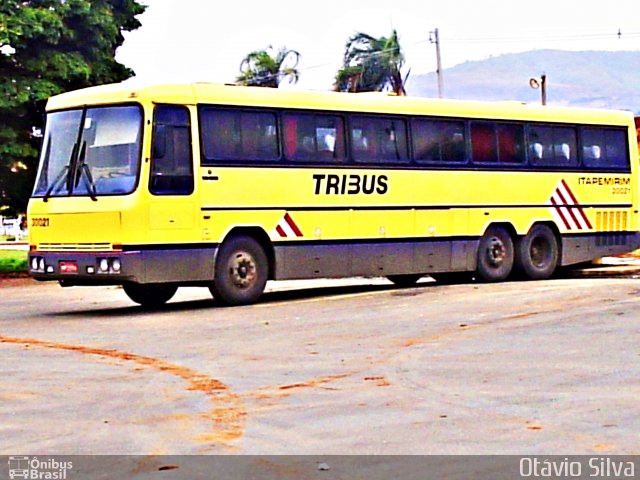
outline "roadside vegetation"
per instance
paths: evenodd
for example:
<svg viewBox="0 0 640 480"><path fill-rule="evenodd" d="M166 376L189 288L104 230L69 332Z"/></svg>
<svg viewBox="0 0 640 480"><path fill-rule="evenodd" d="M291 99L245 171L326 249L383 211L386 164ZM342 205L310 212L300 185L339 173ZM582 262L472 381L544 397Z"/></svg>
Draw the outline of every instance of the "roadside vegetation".
<svg viewBox="0 0 640 480"><path fill-rule="evenodd" d="M20 250L0 250L0 274L7 274L26 273L28 269L28 262L27 260L28 252Z"/></svg>

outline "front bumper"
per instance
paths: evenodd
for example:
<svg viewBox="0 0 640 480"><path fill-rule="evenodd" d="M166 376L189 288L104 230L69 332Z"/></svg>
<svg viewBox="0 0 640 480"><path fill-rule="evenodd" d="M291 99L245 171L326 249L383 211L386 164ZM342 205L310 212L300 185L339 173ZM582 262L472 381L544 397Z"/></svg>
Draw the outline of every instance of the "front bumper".
<svg viewBox="0 0 640 480"><path fill-rule="evenodd" d="M39 252L35 251L29 253L29 273L35 279L41 281L59 281L65 284L74 285L116 285L128 282L137 282L143 279L144 272L141 252L93 252L89 253L69 252Z"/></svg>
<svg viewBox="0 0 640 480"><path fill-rule="evenodd" d="M40 281L60 281L64 286L81 285L119 285L129 282L144 284L149 283L177 283L186 284L212 281L216 246L206 245L198 247L148 248L108 252L68 252L32 251L29 255L29 271L32 277Z"/></svg>

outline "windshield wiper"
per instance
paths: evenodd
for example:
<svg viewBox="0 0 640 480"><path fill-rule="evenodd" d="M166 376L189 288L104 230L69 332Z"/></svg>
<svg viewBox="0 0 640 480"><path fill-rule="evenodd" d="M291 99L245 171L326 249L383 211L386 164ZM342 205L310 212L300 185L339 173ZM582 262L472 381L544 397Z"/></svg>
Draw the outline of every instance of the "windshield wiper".
<svg viewBox="0 0 640 480"><path fill-rule="evenodd" d="M77 144L75 144L72 149L68 164L64 166L58 175L47 190L43 198L43 202L47 202L53 192L58 186L62 180L67 180L67 189L69 191L68 174L77 152Z"/></svg>
<svg viewBox="0 0 640 480"><path fill-rule="evenodd" d="M52 183L48 190L46 192L43 198L43 202L47 202L51 195L54 190L61 182L63 180L67 178L67 175L71 165L66 165L61 171L60 173Z"/></svg>
<svg viewBox="0 0 640 480"><path fill-rule="evenodd" d="M83 142L78 162L76 176L75 187L79 186L80 179L82 178L84 173L86 187L91 199L94 201L97 201L97 191L96 187L91 171L89 167L85 161L86 155L86 142Z"/></svg>

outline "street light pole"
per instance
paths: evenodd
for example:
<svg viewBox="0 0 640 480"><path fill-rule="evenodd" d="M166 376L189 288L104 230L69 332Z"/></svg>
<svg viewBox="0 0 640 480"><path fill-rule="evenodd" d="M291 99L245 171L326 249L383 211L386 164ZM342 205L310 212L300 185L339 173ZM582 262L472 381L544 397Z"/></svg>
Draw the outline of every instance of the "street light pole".
<svg viewBox="0 0 640 480"><path fill-rule="evenodd" d="M547 94L546 75L544 72L539 79L535 77L530 79L529 84L532 88L536 89L541 88L541 101L542 105L547 105Z"/></svg>

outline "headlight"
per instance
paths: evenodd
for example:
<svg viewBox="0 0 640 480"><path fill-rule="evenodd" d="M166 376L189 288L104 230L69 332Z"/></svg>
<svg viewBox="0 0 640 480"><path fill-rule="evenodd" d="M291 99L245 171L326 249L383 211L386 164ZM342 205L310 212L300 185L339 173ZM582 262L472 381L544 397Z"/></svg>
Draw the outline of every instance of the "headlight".
<svg viewBox="0 0 640 480"><path fill-rule="evenodd" d="M101 273L108 273L109 269L109 263L107 259L101 259L99 262L99 269Z"/></svg>
<svg viewBox="0 0 640 480"><path fill-rule="evenodd" d="M115 273L119 273L121 269L121 264L120 260L116 258L112 260L112 265L111 263L112 271Z"/></svg>

